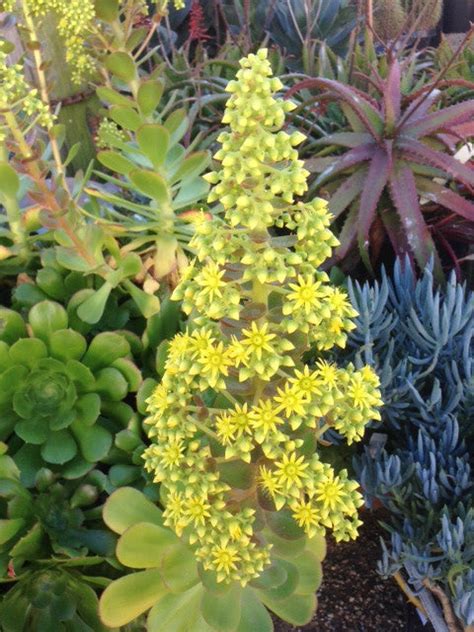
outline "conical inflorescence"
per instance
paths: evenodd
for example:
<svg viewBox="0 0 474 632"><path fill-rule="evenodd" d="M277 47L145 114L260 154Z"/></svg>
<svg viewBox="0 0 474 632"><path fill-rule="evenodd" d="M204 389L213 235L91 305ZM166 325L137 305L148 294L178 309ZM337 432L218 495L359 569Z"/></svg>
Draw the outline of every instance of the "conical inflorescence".
<svg viewBox="0 0 474 632"><path fill-rule="evenodd" d="M271 546L265 538L266 524L279 513L311 537L332 528L336 540L356 538L362 497L345 470L338 473L320 456L320 438L332 427L351 443L360 439L368 421L380 418L379 380L371 368L339 367L321 358L324 351L345 344L355 313L343 290L330 286L328 275L317 269L338 243L329 228L330 220L325 200L302 202L295 199L307 191L307 173L295 147L305 138L301 134L283 131L285 115L296 106L275 96L283 84L272 75L266 49L243 59L236 79L228 84L229 97L223 121L230 128L219 136L221 148L214 157L221 165L206 177L213 186L208 202L220 202L224 211L222 218L202 219L191 244L197 258L173 294L189 317L188 328L170 342L164 377L149 400L149 435L152 441L144 455L146 467L162 485L165 523L192 546L204 568L216 572L218 581L246 583L258 576L271 561ZM303 354L312 347L320 357L311 369L303 363Z"/></svg>

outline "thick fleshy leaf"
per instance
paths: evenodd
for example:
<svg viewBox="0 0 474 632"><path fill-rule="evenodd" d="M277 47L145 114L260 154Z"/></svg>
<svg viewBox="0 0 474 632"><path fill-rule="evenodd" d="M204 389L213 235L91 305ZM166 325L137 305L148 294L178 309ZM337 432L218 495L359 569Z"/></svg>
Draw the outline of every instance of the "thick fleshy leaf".
<svg viewBox="0 0 474 632"><path fill-rule="evenodd" d="M464 101L455 105L442 108L432 113L426 114L422 117L417 119L413 117L414 120L408 120L403 126L403 134L411 136L415 138L421 138L442 130L446 130L453 125L461 123L471 119L474 115L474 101Z"/></svg>
<svg viewBox="0 0 474 632"><path fill-rule="evenodd" d="M474 189L474 170L468 166L464 165L456 159L440 151L435 150L418 141L409 139L405 137L398 142L399 149L403 150L404 154L418 162L424 162L433 167L440 169L445 173L469 187Z"/></svg>
<svg viewBox="0 0 474 632"><path fill-rule="evenodd" d="M401 109L401 84L400 86L401 75L400 62L396 59L390 64L388 75L384 85L383 95L385 114L385 131L389 133L395 129L396 124L400 117Z"/></svg>
<svg viewBox="0 0 474 632"><path fill-rule="evenodd" d="M258 597L258 593L250 588L246 587L242 593L241 610L241 618L238 626L236 632L273 632L273 622L267 610Z"/></svg>
<svg viewBox="0 0 474 632"><path fill-rule="evenodd" d="M159 104L164 90L164 83L155 79L154 80L146 81L141 84L138 90L137 97L137 102L141 111L144 116L148 116L153 113Z"/></svg>
<svg viewBox="0 0 474 632"><path fill-rule="evenodd" d="M25 522L21 517L16 519L0 519L0 545L4 544L14 536L23 526Z"/></svg>
<svg viewBox="0 0 474 632"><path fill-rule="evenodd" d="M292 516L291 511L287 510L283 510L276 512L266 512L266 519L269 529L279 537L290 540L297 540L304 537L304 531L295 521Z"/></svg>
<svg viewBox="0 0 474 632"><path fill-rule="evenodd" d="M373 144L365 144L358 147L347 152L342 156L335 158L329 167L325 168L314 183L314 187L317 188L321 186L325 183L346 170L371 160L375 151L377 146Z"/></svg>
<svg viewBox="0 0 474 632"><path fill-rule="evenodd" d="M391 161L390 148L386 149L379 148L374 152L367 175L366 183L361 195L358 219L358 236L359 250L362 258L366 265L370 268L369 246L369 232L375 217L382 193L388 183L391 167Z"/></svg>
<svg viewBox="0 0 474 632"><path fill-rule="evenodd" d="M13 344L10 348L9 354L11 361L15 364L20 364L32 368L35 366L40 359L47 357L48 353L47 348L44 342L37 338L22 338Z"/></svg>
<svg viewBox="0 0 474 632"><path fill-rule="evenodd" d="M467 219L474 222L474 203L446 187L432 180L424 178L420 178L416 180L418 188L422 191L424 197L435 202L459 215L463 216Z"/></svg>
<svg viewBox="0 0 474 632"><path fill-rule="evenodd" d="M171 179L172 183L182 180L192 180L203 172L209 164L210 160L210 156L208 152L204 151L199 151L187 156L173 175Z"/></svg>
<svg viewBox="0 0 474 632"><path fill-rule="evenodd" d="M114 75L127 83L132 81L136 76L137 69L133 58L126 52L119 51L106 56L105 63L108 70Z"/></svg>
<svg viewBox="0 0 474 632"><path fill-rule="evenodd" d="M333 145L351 148L355 148L361 145L369 143L373 140L371 134L360 132L340 132L338 133L330 134L319 139L314 143L316 146L321 145Z"/></svg>
<svg viewBox="0 0 474 632"><path fill-rule="evenodd" d="M281 567L285 570L286 574L285 581L278 585L264 590L259 588L260 591L269 597L276 600L285 599L294 593L298 585L299 579L299 573L295 564L287 560L279 559L278 562Z"/></svg>
<svg viewBox="0 0 474 632"><path fill-rule="evenodd" d="M15 426L15 433L26 443L34 445L40 445L44 443L48 437L49 433L49 429L46 421L34 419L32 420L19 421Z"/></svg>
<svg viewBox="0 0 474 632"><path fill-rule="evenodd" d="M140 127L137 132L136 136L139 147L145 155L151 162L155 168L161 167L164 163L168 151L170 136L168 131L164 126L156 124L147 124Z"/></svg>
<svg viewBox="0 0 474 632"><path fill-rule="evenodd" d="M129 176L131 181L140 192L153 199L160 205L166 205L169 201L169 191L167 182L162 176L157 173L143 169L136 169L129 174Z"/></svg>
<svg viewBox="0 0 474 632"><path fill-rule="evenodd" d="M182 593L176 594L167 594L153 607L148 616L147 621L147 632L216 632L201 618L200 603L202 598L203 590L202 585L197 585Z"/></svg>
<svg viewBox="0 0 474 632"><path fill-rule="evenodd" d="M189 126L189 122L185 108L181 108L176 110L169 115L164 123L164 125L170 134L170 146L171 146L179 142L186 132Z"/></svg>
<svg viewBox="0 0 474 632"><path fill-rule="evenodd" d="M145 522L141 522L133 525L123 533L117 545L116 555L119 561L125 566L138 569L152 568L156 568L160 567L166 554L174 547L178 547L182 553L186 549L180 542L175 534L170 530L156 524Z"/></svg>
<svg viewBox="0 0 474 632"><path fill-rule="evenodd" d="M49 340L49 346L50 352L53 357L62 361L66 361L70 359L79 360L86 350L87 346L86 339L79 333L71 329L66 329L62 330L59 330L52 333Z"/></svg>
<svg viewBox="0 0 474 632"><path fill-rule="evenodd" d="M133 488L129 487L124 487L114 492L107 500L104 506L103 513L103 518L108 527L118 534L122 534L133 525L144 522L149 522L155 525L163 526L162 514L161 510L149 500L144 494Z"/></svg>
<svg viewBox="0 0 474 632"><path fill-rule="evenodd" d="M72 424L71 429L80 447L81 453L85 460L91 463L96 463L105 457L108 453L112 444L112 436L109 431L99 425L87 426L83 425L80 421L76 421Z"/></svg>
<svg viewBox="0 0 474 632"><path fill-rule="evenodd" d="M97 290L96 290L78 306L76 312L79 318L85 322L91 324L97 323L102 317L111 292L113 288L111 284L105 281L102 286Z"/></svg>
<svg viewBox="0 0 474 632"><path fill-rule="evenodd" d="M128 394L128 382L120 371L112 367L107 367L96 372L96 390L104 399L116 402L120 401Z"/></svg>
<svg viewBox="0 0 474 632"><path fill-rule="evenodd" d="M298 572L298 581L296 591L298 594L313 595L318 589L321 583L322 577L322 565L311 552L306 551L301 555L293 560Z"/></svg>
<svg viewBox="0 0 474 632"><path fill-rule="evenodd" d="M0 340L8 344L11 344L19 338L27 336L26 326L20 314L8 308L0 307Z"/></svg>
<svg viewBox="0 0 474 632"><path fill-rule="evenodd" d="M98 152L97 158L101 164L112 171L122 175L128 175L132 170L136 169L136 165L116 151L108 150Z"/></svg>
<svg viewBox="0 0 474 632"><path fill-rule="evenodd" d="M436 255L436 249L420 208L415 179L411 169L400 162L396 164L390 177L390 194L399 215L407 237L407 240L419 264L423 268L427 265L432 255Z"/></svg>
<svg viewBox="0 0 474 632"><path fill-rule="evenodd" d="M124 576L113 582L106 588L100 599L99 606L99 614L103 623L111 627L119 627L131 622L150 608L168 592L161 578L160 571L154 568Z"/></svg>
<svg viewBox="0 0 474 632"><path fill-rule="evenodd" d="M284 600L275 600L270 598L262 593L259 593L264 604L273 612L282 619L295 626L305 625L310 622L316 609L317 601L315 595L303 595L295 594Z"/></svg>
<svg viewBox="0 0 474 632"><path fill-rule="evenodd" d="M196 558L194 552L178 541L176 545L165 551L159 567L161 571L164 583L170 591L179 593L187 589L196 584L199 580Z"/></svg>
<svg viewBox="0 0 474 632"><path fill-rule="evenodd" d="M239 624L241 615L241 603L242 589L239 584L234 583L228 591L221 593L205 591L202 597L201 606L202 615L208 624L220 632L234 632L237 628Z"/></svg>
<svg viewBox="0 0 474 632"><path fill-rule="evenodd" d="M66 311L60 304L52 301L42 301L31 308L28 319L32 330L35 336L47 343L51 334L55 331L60 330L67 329L68 325L68 319Z"/></svg>
<svg viewBox="0 0 474 632"><path fill-rule="evenodd" d="M192 180L183 182L183 183L178 193L173 200L172 206L175 211L200 201L204 199L209 189L209 185L203 178L199 177Z"/></svg>
<svg viewBox="0 0 474 632"><path fill-rule="evenodd" d="M344 179L342 183L337 190L331 197L329 201L328 208L334 219L335 219L355 200L362 190L367 178L367 170L365 167L357 169L350 177Z"/></svg>
<svg viewBox="0 0 474 632"><path fill-rule="evenodd" d="M128 355L130 351L130 346L125 337L113 332L103 332L96 335L92 341L82 361L93 371L103 367L107 367L118 358Z"/></svg>
<svg viewBox="0 0 474 632"><path fill-rule="evenodd" d="M132 131L136 131L141 125L141 118L134 108L130 106L118 105L114 105L109 109L108 116L122 128Z"/></svg>
<svg viewBox="0 0 474 632"><path fill-rule="evenodd" d="M386 231L395 254L403 261L407 255L413 260L413 256L402 224L399 216L395 210L392 207L383 209L380 213L381 220Z"/></svg>
<svg viewBox="0 0 474 632"><path fill-rule="evenodd" d="M46 462L56 464L63 464L71 460L77 454L77 446L70 432L65 430L61 430L57 432L52 432L41 448L41 455Z"/></svg>
<svg viewBox="0 0 474 632"><path fill-rule="evenodd" d="M378 139L383 130L383 121L380 114L375 105L367 95L353 88L333 80L321 78L312 78L298 83L287 92L287 97L302 89L307 89L316 88L328 90L330 94L341 100L350 108L374 139Z"/></svg>
<svg viewBox="0 0 474 632"><path fill-rule="evenodd" d="M8 163L4 162L0 162L0 194L1 194L8 198L16 198L16 196L20 186L20 181L18 176L16 172Z"/></svg>
<svg viewBox="0 0 474 632"><path fill-rule="evenodd" d="M142 381L142 376L140 371L136 365L128 358L119 358L112 363L112 367L120 371L123 376L126 380L128 384L128 389L130 392L134 392L138 391Z"/></svg>

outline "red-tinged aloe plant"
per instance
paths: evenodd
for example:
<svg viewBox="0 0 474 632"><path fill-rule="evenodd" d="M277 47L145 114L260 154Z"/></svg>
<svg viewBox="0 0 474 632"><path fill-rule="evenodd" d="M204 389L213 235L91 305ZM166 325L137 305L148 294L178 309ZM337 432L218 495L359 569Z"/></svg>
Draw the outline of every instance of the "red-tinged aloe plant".
<svg viewBox="0 0 474 632"><path fill-rule="evenodd" d="M318 78L302 81L290 90L289 95L298 90L317 88L325 91L322 99L339 100L351 130L333 134L318 140L317 144L333 146L334 152L330 157L320 158L309 160L312 170L320 173L313 185L314 190L325 186L331 195L329 208L335 219L347 214L339 237L341 244L336 256L341 260L358 244L360 255L368 267L375 250L369 239L373 231L379 235L381 226L390 240L396 253L413 255L420 266L424 266L430 258L434 257L437 272L441 273L441 265L432 233L424 215L424 202L428 200L469 221L474 223L474 203L456 192L455 187L461 185L468 191L474 188L474 171L451 155L452 141L474 136L474 99L453 106L436 109L440 93L435 86L429 87L414 98L404 98L401 89L402 66L396 59L390 63L387 79L382 79L375 71L369 82L378 89L379 99L374 98L357 89L332 80ZM341 147L348 150L344 153L338 152Z"/></svg>

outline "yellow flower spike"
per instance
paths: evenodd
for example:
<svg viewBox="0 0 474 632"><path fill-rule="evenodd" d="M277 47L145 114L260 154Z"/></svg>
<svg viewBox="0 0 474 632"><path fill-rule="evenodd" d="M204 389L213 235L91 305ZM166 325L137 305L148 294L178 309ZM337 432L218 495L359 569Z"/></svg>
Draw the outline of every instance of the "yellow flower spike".
<svg viewBox="0 0 474 632"><path fill-rule="evenodd" d="M207 201L219 203L224 216L198 222L191 245L196 257L171 297L182 302L182 310L191 316L188 333L178 334L170 344L162 384L148 400L150 415L147 424L152 445L144 451L145 468L161 482L165 499L165 523L192 545L197 559L221 581L246 584L259 575L271 561L272 553L264 531L257 531L262 512L285 510L310 538L331 528L338 540L356 536L361 496L345 471L337 473L316 453L308 456L308 449L329 426L335 429L350 442L361 438L368 421L379 418L380 395L378 379L370 368L339 367L322 359L318 351L344 345L355 313L343 289L332 288L327 274L317 269L338 242L329 229L331 221L325 200L302 201L295 199L307 190L307 173L295 147L305 138L298 132L282 130L286 113L295 107L275 94L283 85L272 75L266 49L242 59L236 79L227 85L229 96L223 121L230 127L218 136L217 168L205 178L213 185ZM315 368L303 366L303 355L311 349L318 353ZM235 473L244 476L249 487L233 489L229 482ZM268 229L273 226L285 229L284 238Z"/></svg>

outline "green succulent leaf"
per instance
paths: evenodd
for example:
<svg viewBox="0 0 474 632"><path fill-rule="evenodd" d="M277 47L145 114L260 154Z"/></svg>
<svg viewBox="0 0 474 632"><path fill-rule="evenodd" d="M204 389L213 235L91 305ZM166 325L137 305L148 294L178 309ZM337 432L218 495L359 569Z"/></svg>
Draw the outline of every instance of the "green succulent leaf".
<svg viewBox="0 0 474 632"><path fill-rule="evenodd" d="M66 311L60 304L52 301L44 301L37 304L31 308L28 319L32 330L35 336L47 343L52 333L58 330L68 329L68 319Z"/></svg>
<svg viewBox="0 0 474 632"><path fill-rule="evenodd" d="M143 169L136 169L129 174L129 176L131 181L138 190L149 197L155 200L160 206L164 206L168 204L170 199L168 185L167 181L162 176L157 173Z"/></svg>
<svg viewBox="0 0 474 632"><path fill-rule="evenodd" d="M112 494L107 500L104 506L103 513L103 518L106 525L113 531L121 535L132 526L139 523L148 522L162 527L163 523L161 510L149 500L147 499L145 495L137 490L130 487L123 487Z"/></svg>
<svg viewBox="0 0 474 632"><path fill-rule="evenodd" d="M0 340L8 344L15 342L18 338L22 338L27 336L26 326L21 316L13 310L2 307L0 307Z"/></svg>
<svg viewBox="0 0 474 632"><path fill-rule="evenodd" d="M118 627L129 623L149 609L168 592L162 580L159 570L155 569L150 569L124 576L113 582L106 588L100 599L99 612L102 622L106 625L112 627Z"/></svg>
<svg viewBox="0 0 474 632"><path fill-rule="evenodd" d="M123 533L117 545L116 555L119 561L125 566L140 569L161 567L164 558L171 548L179 548L179 553L186 553L186 549L179 541L175 534L170 530L155 524L145 522L141 522L131 526L128 530Z"/></svg>
<svg viewBox="0 0 474 632"><path fill-rule="evenodd" d="M46 441L42 446L41 451L41 455L46 462L54 464L63 464L71 460L77 454L77 446L71 434L66 430L61 430L56 432L52 432Z"/></svg>
<svg viewBox="0 0 474 632"><path fill-rule="evenodd" d="M306 551L300 556L293 559L294 565L296 566L298 573L298 582L296 588L296 593L304 595L311 595L315 593L320 586L322 579L322 567L321 562L317 559L315 555L307 551Z"/></svg>
<svg viewBox="0 0 474 632"><path fill-rule="evenodd" d="M0 162L0 193L7 198L16 198L16 196L20 187L20 181L18 176L16 172L8 163L4 162Z"/></svg>
<svg viewBox="0 0 474 632"><path fill-rule="evenodd" d="M88 349L82 361L85 364L93 371L104 367L108 367L114 361L129 354L130 350L129 344L125 338L119 334L111 332L103 332L95 336L90 344Z"/></svg>
<svg viewBox="0 0 474 632"><path fill-rule="evenodd" d="M23 365L32 368L35 366L40 359L47 357L48 351L46 346L43 341L37 338L22 338L13 344L10 348L10 357L13 363Z"/></svg>
<svg viewBox="0 0 474 632"><path fill-rule="evenodd" d="M79 318L90 324L96 324L102 317L108 300L113 287L110 283L104 282L102 286L97 290L95 291L78 306L76 312Z"/></svg>
<svg viewBox="0 0 474 632"><path fill-rule="evenodd" d="M97 153L97 160L104 166L112 171L122 175L127 175L136 168L135 164L117 152L112 150L104 150Z"/></svg>
<svg viewBox="0 0 474 632"><path fill-rule="evenodd" d="M203 591L202 585L197 585L180 594L166 594L154 605L149 614L147 620L147 628L148 632L215 632L215 629L208 625L202 617L200 607Z"/></svg>
<svg viewBox="0 0 474 632"><path fill-rule="evenodd" d="M155 168L158 169L164 164L168 150L170 136L168 131L164 126L156 124L147 124L140 127L137 132L136 136L139 147Z"/></svg>
<svg viewBox="0 0 474 632"><path fill-rule="evenodd" d="M297 626L305 625L310 622L316 609L317 601L315 595L304 595L294 594L287 598L279 600L270 598L266 595L262 594L261 599L266 606L279 617L292 625Z"/></svg>
<svg viewBox="0 0 474 632"><path fill-rule="evenodd" d="M88 393L79 397L75 405L75 409L77 414L77 423L83 426L92 426L99 416L100 412L101 401L100 396L96 393Z"/></svg>
<svg viewBox="0 0 474 632"><path fill-rule="evenodd" d="M142 82L138 90L137 97L137 102L141 112L144 116L148 116L154 112L159 104L164 90L164 85L161 81L153 80Z"/></svg>
<svg viewBox="0 0 474 632"><path fill-rule="evenodd" d="M235 632L273 632L273 622L267 610L258 597L255 591L248 587L242 592L241 611L241 618L238 626Z"/></svg>
<svg viewBox="0 0 474 632"><path fill-rule="evenodd" d="M123 128L131 131L135 131L141 126L141 118L137 112L131 106L119 105L113 105L108 112L108 116L116 123Z"/></svg>
<svg viewBox="0 0 474 632"><path fill-rule="evenodd" d="M10 540L23 526L25 522L21 517L16 519L0 519L0 545L4 544Z"/></svg>
<svg viewBox="0 0 474 632"><path fill-rule="evenodd" d="M109 71L118 78L127 83L132 81L136 78L137 69L134 60L128 53L122 52L116 52L107 56L105 63L106 66Z"/></svg>
<svg viewBox="0 0 474 632"><path fill-rule="evenodd" d="M111 433L104 428L96 424L92 426L83 426L78 420L71 425L72 431L80 447L81 453L85 460L94 463L99 461L105 457L108 453L112 444L113 439Z"/></svg>
<svg viewBox="0 0 474 632"><path fill-rule="evenodd" d="M70 359L79 360L86 351L87 345L86 339L79 333L71 329L65 329L63 330L59 330L52 333L49 340L49 346L50 354L55 358L64 362Z"/></svg>
<svg viewBox="0 0 474 632"><path fill-rule="evenodd" d="M201 602L201 609L203 617L208 624L220 632L234 632L237 628L239 624L241 616L241 605L242 589L239 585L234 583L229 590L223 593L210 592L206 590L204 591Z"/></svg>

